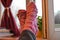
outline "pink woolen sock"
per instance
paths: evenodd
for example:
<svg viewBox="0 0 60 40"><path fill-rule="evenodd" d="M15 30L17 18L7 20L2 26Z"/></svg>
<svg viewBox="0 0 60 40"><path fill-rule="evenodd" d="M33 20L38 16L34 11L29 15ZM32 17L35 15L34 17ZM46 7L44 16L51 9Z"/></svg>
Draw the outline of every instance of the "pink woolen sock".
<svg viewBox="0 0 60 40"><path fill-rule="evenodd" d="M37 14L37 10L36 6L34 2L32 2L28 4L27 7L26 18L25 22L24 27L22 30L22 31L25 30L29 30L33 33L36 34L38 27L37 28L37 23L35 22L37 22L36 18Z"/></svg>
<svg viewBox="0 0 60 40"><path fill-rule="evenodd" d="M19 10L17 15L20 22L20 32L22 30L25 23L26 15L26 11L24 10Z"/></svg>

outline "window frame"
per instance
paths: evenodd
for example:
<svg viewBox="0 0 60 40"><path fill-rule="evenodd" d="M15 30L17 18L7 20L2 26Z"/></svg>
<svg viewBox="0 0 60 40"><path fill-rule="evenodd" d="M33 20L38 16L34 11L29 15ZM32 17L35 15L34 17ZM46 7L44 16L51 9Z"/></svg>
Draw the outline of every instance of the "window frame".
<svg viewBox="0 0 60 40"><path fill-rule="evenodd" d="M48 0L42 0L42 25L43 29L42 27L43 31L43 39L48 39Z"/></svg>

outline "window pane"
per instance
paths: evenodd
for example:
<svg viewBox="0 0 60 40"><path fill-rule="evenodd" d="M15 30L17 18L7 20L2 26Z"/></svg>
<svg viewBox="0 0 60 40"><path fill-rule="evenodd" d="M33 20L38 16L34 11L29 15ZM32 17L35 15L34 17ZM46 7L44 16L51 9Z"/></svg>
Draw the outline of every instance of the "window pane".
<svg viewBox="0 0 60 40"><path fill-rule="evenodd" d="M36 0L36 5L38 10L38 14L36 15L41 16L42 16L42 0Z"/></svg>
<svg viewBox="0 0 60 40"><path fill-rule="evenodd" d="M54 11L55 23L55 31L60 31L60 7L59 3L60 5L60 0L54 0ZM59 34L55 34L57 35ZM59 36L55 36L57 37ZM59 37L59 39L60 39L60 38Z"/></svg>
<svg viewBox="0 0 60 40"><path fill-rule="evenodd" d="M60 0L54 0L54 12L55 20L55 24L60 24L60 7L59 3L60 5Z"/></svg>

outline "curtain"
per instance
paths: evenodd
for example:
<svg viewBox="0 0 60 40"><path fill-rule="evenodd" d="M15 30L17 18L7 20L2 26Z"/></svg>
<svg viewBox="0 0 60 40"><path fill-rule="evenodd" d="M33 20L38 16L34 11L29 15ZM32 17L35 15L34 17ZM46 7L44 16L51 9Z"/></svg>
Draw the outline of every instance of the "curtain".
<svg viewBox="0 0 60 40"><path fill-rule="evenodd" d="M1 0L2 3L5 8L3 16L2 15L1 27L3 27L7 29L10 29L14 34L14 36L19 36L20 35L20 31L18 29L15 21L13 16L11 12L11 9L9 8L12 2L12 0Z"/></svg>

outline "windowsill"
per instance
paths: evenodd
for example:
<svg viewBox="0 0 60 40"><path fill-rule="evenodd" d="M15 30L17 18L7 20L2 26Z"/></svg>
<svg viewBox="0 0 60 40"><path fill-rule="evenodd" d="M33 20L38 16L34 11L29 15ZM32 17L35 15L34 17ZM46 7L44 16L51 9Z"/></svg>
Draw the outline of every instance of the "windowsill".
<svg viewBox="0 0 60 40"><path fill-rule="evenodd" d="M56 33L57 32L60 32L60 28L55 28Z"/></svg>

